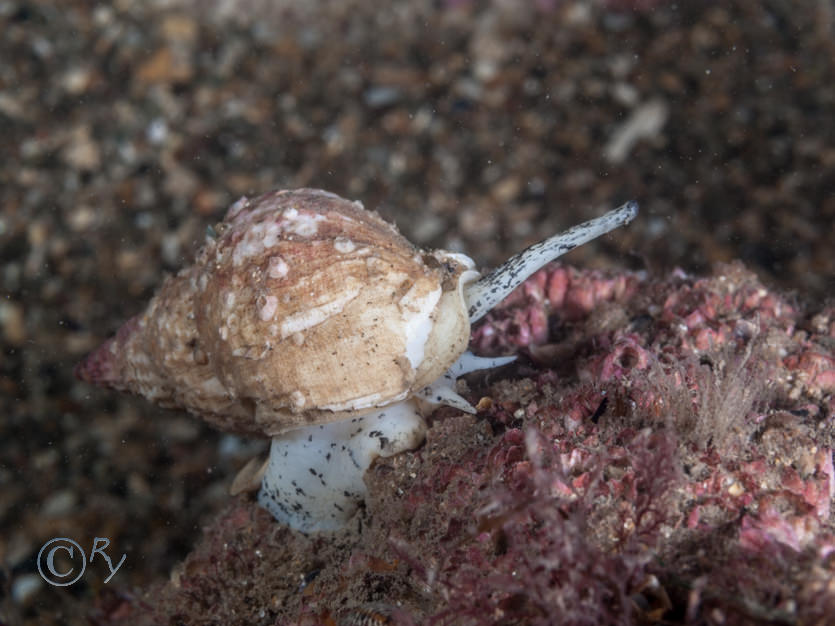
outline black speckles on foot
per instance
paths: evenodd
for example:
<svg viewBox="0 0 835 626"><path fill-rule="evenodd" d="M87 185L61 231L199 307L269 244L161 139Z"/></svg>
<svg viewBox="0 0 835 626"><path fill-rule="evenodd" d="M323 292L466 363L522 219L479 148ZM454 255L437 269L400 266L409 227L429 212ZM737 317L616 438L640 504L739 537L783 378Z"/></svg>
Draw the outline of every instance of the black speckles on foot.
<svg viewBox="0 0 835 626"><path fill-rule="evenodd" d="M308 468L309 473L313 476L317 478L323 487L327 487L327 483L324 478L324 474L321 472L317 472L315 468Z"/></svg>
<svg viewBox="0 0 835 626"><path fill-rule="evenodd" d="M338 529L353 515L365 495L364 473L374 459L381 455L388 455L418 444L425 424L413 403L404 403L391 408L374 420L369 415L327 425L324 429L318 426L291 436L273 438L269 461L258 499L279 521L303 532Z"/></svg>

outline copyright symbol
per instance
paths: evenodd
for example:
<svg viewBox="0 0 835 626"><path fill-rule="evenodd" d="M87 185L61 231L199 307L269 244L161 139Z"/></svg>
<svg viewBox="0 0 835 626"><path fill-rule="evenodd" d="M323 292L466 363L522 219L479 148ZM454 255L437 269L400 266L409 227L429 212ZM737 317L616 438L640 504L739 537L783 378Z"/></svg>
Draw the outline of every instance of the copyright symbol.
<svg viewBox="0 0 835 626"><path fill-rule="evenodd" d="M48 583L54 586L68 586L78 581L83 575L86 568L86 554L78 543L68 538L59 537L51 539L42 546L38 554L37 561L38 570L42 578ZM73 562L80 557L80 572L72 579L68 580L78 567Z"/></svg>

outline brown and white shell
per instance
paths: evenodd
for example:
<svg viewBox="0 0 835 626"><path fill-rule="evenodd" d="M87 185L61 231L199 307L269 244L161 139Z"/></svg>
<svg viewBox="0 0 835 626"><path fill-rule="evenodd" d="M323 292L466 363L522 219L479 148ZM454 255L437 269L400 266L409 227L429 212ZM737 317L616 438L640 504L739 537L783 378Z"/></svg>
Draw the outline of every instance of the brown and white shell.
<svg viewBox="0 0 835 626"><path fill-rule="evenodd" d="M466 348L470 329L458 279L470 268L464 255L420 251L397 232L396 228L360 205L323 191L302 189L273 192L234 204L198 254L194 264L166 280L145 311L127 322L116 334L78 366L77 373L84 380L139 394L163 406L183 408L228 431L273 436L304 425L328 422L404 399L440 376Z"/></svg>

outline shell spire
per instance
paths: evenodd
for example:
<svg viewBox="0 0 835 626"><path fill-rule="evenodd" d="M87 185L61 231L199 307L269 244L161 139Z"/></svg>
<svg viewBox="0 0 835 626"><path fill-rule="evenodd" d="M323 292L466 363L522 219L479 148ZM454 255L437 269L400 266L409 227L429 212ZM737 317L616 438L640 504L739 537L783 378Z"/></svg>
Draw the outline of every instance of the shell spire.
<svg viewBox="0 0 835 626"><path fill-rule="evenodd" d="M165 408L183 408L201 416L221 428L244 433L255 433L253 429L245 428L247 411L232 400L217 378L205 354L200 350L194 308L193 267L166 280L144 312L131 318L118 329L117 333L88 355L74 370L76 377L92 384L137 394Z"/></svg>

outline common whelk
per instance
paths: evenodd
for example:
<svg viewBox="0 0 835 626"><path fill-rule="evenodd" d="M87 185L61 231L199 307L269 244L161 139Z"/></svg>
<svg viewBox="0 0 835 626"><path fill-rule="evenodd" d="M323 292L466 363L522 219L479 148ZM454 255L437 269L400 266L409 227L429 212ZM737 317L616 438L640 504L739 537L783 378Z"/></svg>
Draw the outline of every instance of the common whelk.
<svg viewBox="0 0 835 626"><path fill-rule="evenodd" d="M541 266L577 246L633 220L638 206L633 202L532 246L481 278L469 256L440 250L421 251L399 234L395 227L361 205L320 190L303 189L273 192L236 202L208 236L193 265L166 279L144 312L125 323L120 330L76 367L76 375L89 382L142 395L162 406L186 409L225 431L272 437L271 452L257 499L280 521L302 531L334 530L348 522L365 495L364 473L374 459L415 448L422 442L426 427L422 414L441 403L475 414L473 406L455 391L455 378L467 372L507 364L513 357L483 358L466 351L471 325Z"/></svg>

